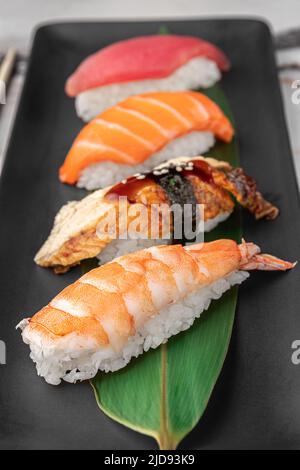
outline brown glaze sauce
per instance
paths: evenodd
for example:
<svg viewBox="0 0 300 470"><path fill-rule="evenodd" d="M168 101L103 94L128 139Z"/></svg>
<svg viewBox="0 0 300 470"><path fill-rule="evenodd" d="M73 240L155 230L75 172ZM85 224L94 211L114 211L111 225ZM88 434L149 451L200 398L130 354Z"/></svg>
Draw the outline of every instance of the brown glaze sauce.
<svg viewBox="0 0 300 470"><path fill-rule="evenodd" d="M182 173L185 177L186 176L192 175L197 177L202 181L213 185L214 183L213 175L211 167L204 161L198 160L194 160L196 161L192 161L193 165L192 170L183 169Z"/></svg>
<svg viewBox="0 0 300 470"><path fill-rule="evenodd" d="M108 192L105 197L111 201L115 201L121 197L126 197L131 202L135 202L137 193L143 190L145 187L160 184L160 180L168 174L171 176L176 174L188 179L189 176L195 176L205 183L214 185L213 173L211 168L205 161L197 160L190 160L189 162L176 166L165 167L160 170L156 170L140 175L130 177L126 180L113 186Z"/></svg>

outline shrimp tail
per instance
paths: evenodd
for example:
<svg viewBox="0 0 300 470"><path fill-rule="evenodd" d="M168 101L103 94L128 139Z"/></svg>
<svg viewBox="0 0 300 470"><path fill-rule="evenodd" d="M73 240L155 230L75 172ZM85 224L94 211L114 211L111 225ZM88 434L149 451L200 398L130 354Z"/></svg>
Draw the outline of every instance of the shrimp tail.
<svg viewBox="0 0 300 470"><path fill-rule="evenodd" d="M254 270L277 271L284 271L292 269L296 266L297 262L292 263L292 262L285 261L269 254L262 254L259 247L253 243L248 243L243 240L239 247L241 258L239 270Z"/></svg>

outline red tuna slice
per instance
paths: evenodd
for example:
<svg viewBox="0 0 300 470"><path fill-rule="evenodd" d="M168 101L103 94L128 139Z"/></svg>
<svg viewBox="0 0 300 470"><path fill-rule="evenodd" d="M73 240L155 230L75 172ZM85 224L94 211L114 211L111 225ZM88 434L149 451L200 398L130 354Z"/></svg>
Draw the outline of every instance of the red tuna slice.
<svg viewBox="0 0 300 470"><path fill-rule="evenodd" d="M191 59L197 57L204 57L215 62L221 71L229 70L230 65L229 61L222 51L212 44L199 38L188 36L164 35L154 35L135 38L118 42L106 47L86 58L69 78L66 84L66 92L69 96L73 97L86 90L110 84L147 79L160 79L168 76Z"/></svg>

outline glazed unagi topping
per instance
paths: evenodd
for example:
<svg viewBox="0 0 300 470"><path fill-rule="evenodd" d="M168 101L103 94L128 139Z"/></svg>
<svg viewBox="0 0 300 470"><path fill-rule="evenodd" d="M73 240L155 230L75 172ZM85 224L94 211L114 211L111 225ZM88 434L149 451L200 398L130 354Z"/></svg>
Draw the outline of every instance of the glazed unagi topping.
<svg viewBox="0 0 300 470"><path fill-rule="evenodd" d="M153 170L144 174L138 174L116 185L107 193L106 198L113 201L126 196L129 202L134 203L140 202L146 204L157 204L167 203L175 208L183 208L186 203L192 206L191 216L192 222L192 229L194 232L196 228L197 204L196 189L194 183L191 179L192 174L196 177L198 181L204 181L210 184L214 185L209 165L205 162L196 162L189 162L177 165L171 164L167 166ZM171 217L171 226L174 227L174 219L176 216L172 210ZM176 240L185 243L186 239ZM185 213L180 211L180 217Z"/></svg>
<svg viewBox="0 0 300 470"><path fill-rule="evenodd" d="M253 213L256 219L260 219L265 218L271 220L275 219L279 213L279 209L264 199L263 195L257 190L257 185L253 177L246 175L242 168L231 168L225 172L220 172L215 176L215 181L232 194L241 205L252 213Z"/></svg>
<svg viewBox="0 0 300 470"><path fill-rule="evenodd" d="M176 165L172 164L167 165L142 174L135 175L113 186L105 197L110 200L117 200L119 197L126 196L130 202L137 202L136 196L147 187L154 187L158 185L164 190L165 194L164 200L168 199L171 204L176 203L180 204L193 203L197 203L194 190L188 178L192 175L197 176L198 179L209 184L214 185L214 181L211 168L205 161L188 161Z"/></svg>
<svg viewBox="0 0 300 470"><path fill-rule="evenodd" d="M231 212L233 208L233 202L230 195L234 197L240 204L254 214L257 219L263 218L272 219L276 218L279 212L277 208L263 198L262 194L258 191L255 179L245 174L242 168L233 168L228 164L220 161L220 165L212 166L206 161L199 159L192 159L184 162L167 164L144 174L138 174L114 186L105 196L109 199L116 200L121 196L127 196L129 202L141 202L146 204L167 202L181 204L205 204L205 219L215 217L220 211ZM150 192L152 197L148 198Z"/></svg>

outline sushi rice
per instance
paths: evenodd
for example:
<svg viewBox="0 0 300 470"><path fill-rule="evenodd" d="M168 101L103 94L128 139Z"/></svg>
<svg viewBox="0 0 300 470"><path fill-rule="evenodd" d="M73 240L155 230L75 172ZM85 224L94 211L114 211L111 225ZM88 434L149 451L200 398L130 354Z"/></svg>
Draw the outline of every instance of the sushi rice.
<svg viewBox="0 0 300 470"><path fill-rule="evenodd" d="M141 238L131 239L116 239L110 242L101 252L97 257L100 265L107 263L116 258L122 256L126 254L133 253L139 250L149 248L155 246L170 244L170 240L165 240L159 239L155 239L157 240Z"/></svg>
<svg viewBox="0 0 300 470"><path fill-rule="evenodd" d="M188 295L181 301L170 305L139 328L134 336L130 337L122 350L116 353L110 345L99 349L91 338L79 337L75 332L58 339L55 345L39 335L33 330L25 329L28 324L28 320L24 320L17 326L23 330L23 339L25 343L30 345L31 351L30 357L36 364L38 375L42 376L49 384L59 385L62 380L72 383L93 378L99 370L107 372L113 372L126 366L132 358L137 357L152 348L156 348L167 341L170 337L190 328L203 311L207 310L212 300L219 298L234 285L242 283L250 274L246 271L234 271L224 278L216 281L210 285L201 288Z"/></svg>
<svg viewBox="0 0 300 470"><path fill-rule="evenodd" d="M82 171L77 184L78 188L85 188L88 190L93 190L114 184L121 180L125 179L134 173L143 173L150 170L165 161L180 155L184 155L192 157L205 153L214 145L215 141L214 135L210 132L194 131L179 137L170 142L158 152L155 153L141 164L133 166L131 165L121 165L108 161L94 164L89 166Z"/></svg>
<svg viewBox="0 0 300 470"><path fill-rule="evenodd" d="M162 91L167 90L172 91L203 88L207 88L215 84L221 77L221 73L216 63L204 57L196 57L187 62L166 78L160 79L143 80L121 83L112 84L91 89L80 93L76 98L75 104L77 115L87 122L106 109L114 105L130 96L151 91Z"/></svg>
<svg viewBox="0 0 300 470"><path fill-rule="evenodd" d="M116 258L127 254L136 252L136 251L149 248L154 246L165 245L171 244L171 239L151 239L143 237L138 239L138 235L135 239L116 239L110 242L101 252L97 257L100 265L107 263ZM199 233L203 239L197 241L204 241L204 233L212 230L220 223L226 220L231 214L230 212L222 212L215 217L204 222L204 232Z"/></svg>

